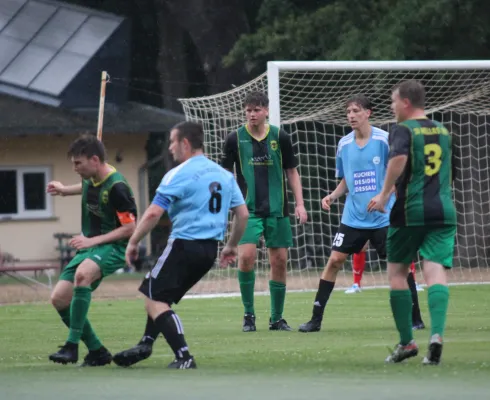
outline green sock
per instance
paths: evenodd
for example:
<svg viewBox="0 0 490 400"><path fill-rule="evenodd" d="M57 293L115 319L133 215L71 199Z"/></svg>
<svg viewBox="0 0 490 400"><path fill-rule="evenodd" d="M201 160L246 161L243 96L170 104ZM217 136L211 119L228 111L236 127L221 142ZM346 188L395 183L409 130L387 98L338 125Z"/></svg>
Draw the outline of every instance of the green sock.
<svg viewBox="0 0 490 400"><path fill-rule="evenodd" d="M91 299L91 287L74 287L74 293L73 298L71 303L70 314L70 330L68 338L68 342L77 344L80 342L82 334L89 308Z"/></svg>
<svg viewBox="0 0 490 400"><path fill-rule="evenodd" d="M282 319L282 315L284 310L285 297L286 293L286 286L284 283L271 280L270 279L269 284L271 299L271 322L273 323L278 321Z"/></svg>
<svg viewBox="0 0 490 400"><path fill-rule="evenodd" d="M431 320L431 335L438 334L443 337L444 333L447 314L448 305L449 297L449 290L447 286L436 284L437 285L430 286L428 290L428 303Z"/></svg>
<svg viewBox="0 0 490 400"><path fill-rule="evenodd" d="M390 302L395 323L400 335L400 344L405 345L409 343L413 339L412 328L412 299L410 290L391 290L390 295Z"/></svg>
<svg viewBox="0 0 490 400"><path fill-rule="evenodd" d="M255 277L255 273L253 270L249 272L243 272L239 270L238 273L238 277L240 289L243 305L244 305L245 313L254 314L255 316L254 305L254 295Z"/></svg>
<svg viewBox="0 0 490 400"><path fill-rule="evenodd" d="M62 310L57 310L64 324L69 328L70 326L70 307L68 307Z"/></svg>
<svg viewBox="0 0 490 400"><path fill-rule="evenodd" d="M100 349L103 346L100 340L95 333L88 319L86 319L85 322L82 333L81 339L86 345L89 351L92 351Z"/></svg>
<svg viewBox="0 0 490 400"><path fill-rule="evenodd" d="M89 351L97 350L101 348L102 344L97 336L93 330L90 323L88 319L86 319L82 332L81 341L85 343ZM70 307L63 310L57 310L62 320L67 327L70 328Z"/></svg>

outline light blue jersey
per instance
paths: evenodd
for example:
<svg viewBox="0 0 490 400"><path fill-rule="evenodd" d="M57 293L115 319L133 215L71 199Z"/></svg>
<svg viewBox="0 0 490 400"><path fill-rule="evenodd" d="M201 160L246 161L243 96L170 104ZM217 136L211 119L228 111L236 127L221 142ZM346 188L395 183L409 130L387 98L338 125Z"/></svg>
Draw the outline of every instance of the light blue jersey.
<svg viewBox="0 0 490 400"><path fill-rule="evenodd" d="M173 227L169 238L191 240L208 239L223 240L227 226L229 210L245 203L243 196L233 175L214 162L202 155L191 158L168 172L164 177L157 190L153 203L167 210Z"/></svg>
<svg viewBox="0 0 490 400"><path fill-rule="evenodd" d="M355 133L351 132L339 141L336 159L336 178L345 178L348 191L341 222L350 227L361 229L374 229L389 226L389 213L396 199L393 194L385 208L388 213L368 212L367 208L370 201L374 196L381 192L384 183L389 157L388 132L373 127L371 137L364 147L359 147L355 140Z"/></svg>

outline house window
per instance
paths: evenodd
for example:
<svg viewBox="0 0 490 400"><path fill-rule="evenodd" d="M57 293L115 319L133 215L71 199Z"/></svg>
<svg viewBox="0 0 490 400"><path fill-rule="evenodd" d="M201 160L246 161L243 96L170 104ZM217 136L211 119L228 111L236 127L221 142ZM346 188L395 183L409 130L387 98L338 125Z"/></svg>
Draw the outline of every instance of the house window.
<svg viewBox="0 0 490 400"><path fill-rule="evenodd" d="M0 167L0 219L9 218L15 219L34 218L47 218L52 216L52 209L50 196L46 192L46 186L50 179L51 171L49 167Z"/></svg>

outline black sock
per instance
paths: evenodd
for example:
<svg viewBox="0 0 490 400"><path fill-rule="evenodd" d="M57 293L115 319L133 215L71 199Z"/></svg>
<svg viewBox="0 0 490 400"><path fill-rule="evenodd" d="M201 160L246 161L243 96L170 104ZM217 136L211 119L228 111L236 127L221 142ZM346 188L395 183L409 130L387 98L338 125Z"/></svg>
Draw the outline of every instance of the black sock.
<svg viewBox="0 0 490 400"><path fill-rule="evenodd" d="M320 279L319 287L316 295L314 304L313 309L313 314L312 319L320 322L323 318L324 310L329 298L332 291L335 285L335 282L328 281Z"/></svg>
<svg viewBox="0 0 490 400"><path fill-rule="evenodd" d="M150 316L147 316L147 321L144 334L139 343L142 344L148 344L152 345L157 338L160 332L158 328L153 320Z"/></svg>
<svg viewBox="0 0 490 400"><path fill-rule="evenodd" d="M409 288L411 292L412 300L412 324L418 323L422 323L422 319L419 305L418 296L415 280L413 275L410 271L407 278L407 281Z"/></svg>
<svg viewBox="0 0 490 400"><path fill-rule="evenodd" d="M159 315L155 320L155 324L167 341L174 353L177 359L186 359L190 358L188 347L184 337L184 333L181 321L177 314L172 309Z"/></svg>

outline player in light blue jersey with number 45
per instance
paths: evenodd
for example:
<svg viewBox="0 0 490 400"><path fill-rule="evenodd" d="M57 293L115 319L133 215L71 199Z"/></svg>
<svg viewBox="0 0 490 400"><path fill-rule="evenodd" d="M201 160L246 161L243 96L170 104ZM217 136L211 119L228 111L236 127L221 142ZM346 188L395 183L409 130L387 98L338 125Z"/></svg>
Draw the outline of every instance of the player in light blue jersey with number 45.
<svg viewBox="0 0 490 400"><path fill-rule="evenodd" d="M164 177L151 204L137 225L126 249L126 259L129 264L138 256L137 245L142 238L154 228L165 211L168 212L172 225L172 230L166 247L153 269L145 278L138 290L146 296L145 303L148 316L145 332L140 342L132 348L114 355L114 362L121 366L129 366L149 357L152 352L152 346L159 333L162 333L175 354L175 360L169 364L169 368L180 369L196 368L196 363L187 346L181 321L177 314L171 308L172 304L177 304L185 294L190 289L213 267L217 256L218 242L222 240L227 227L228 213L230 209L234 212L235 218L229 239L221 253L220 263L223 267L235 260L237 253L237 246L246 228L249 214L243 196L233 175L222 167L205 157L203 153L204 132L201 125L193 122L183 122L173 128L170 135L170 151L176 161L182 163L167 173Z"/></svg>
<svg viewBox="0 0 490 400"><path fill-rule="evenodd" d="M298 331L305 332L316 332L320 330L323 318L324 310L334 286L338 272L342 267L348 256L359 252L364 248L368 241L374 246L380 258L386 258L386 240L389 223L389 212L395 200L393 194L387 206L387 213L375 212L368 212L368 205L371 199L382 190L389 157L388 132L371 126L368 121L371 114L371 103L364 95L357 95L349 99L346 103L347 120L354 130L339 141L336 159L336 177L342 179L336 189L322 200L322 208L329 211L331 203L347 193L347 197L340 226L332 241L331 254L321 277L313 308L312 319L301 325Z"/></svg>

